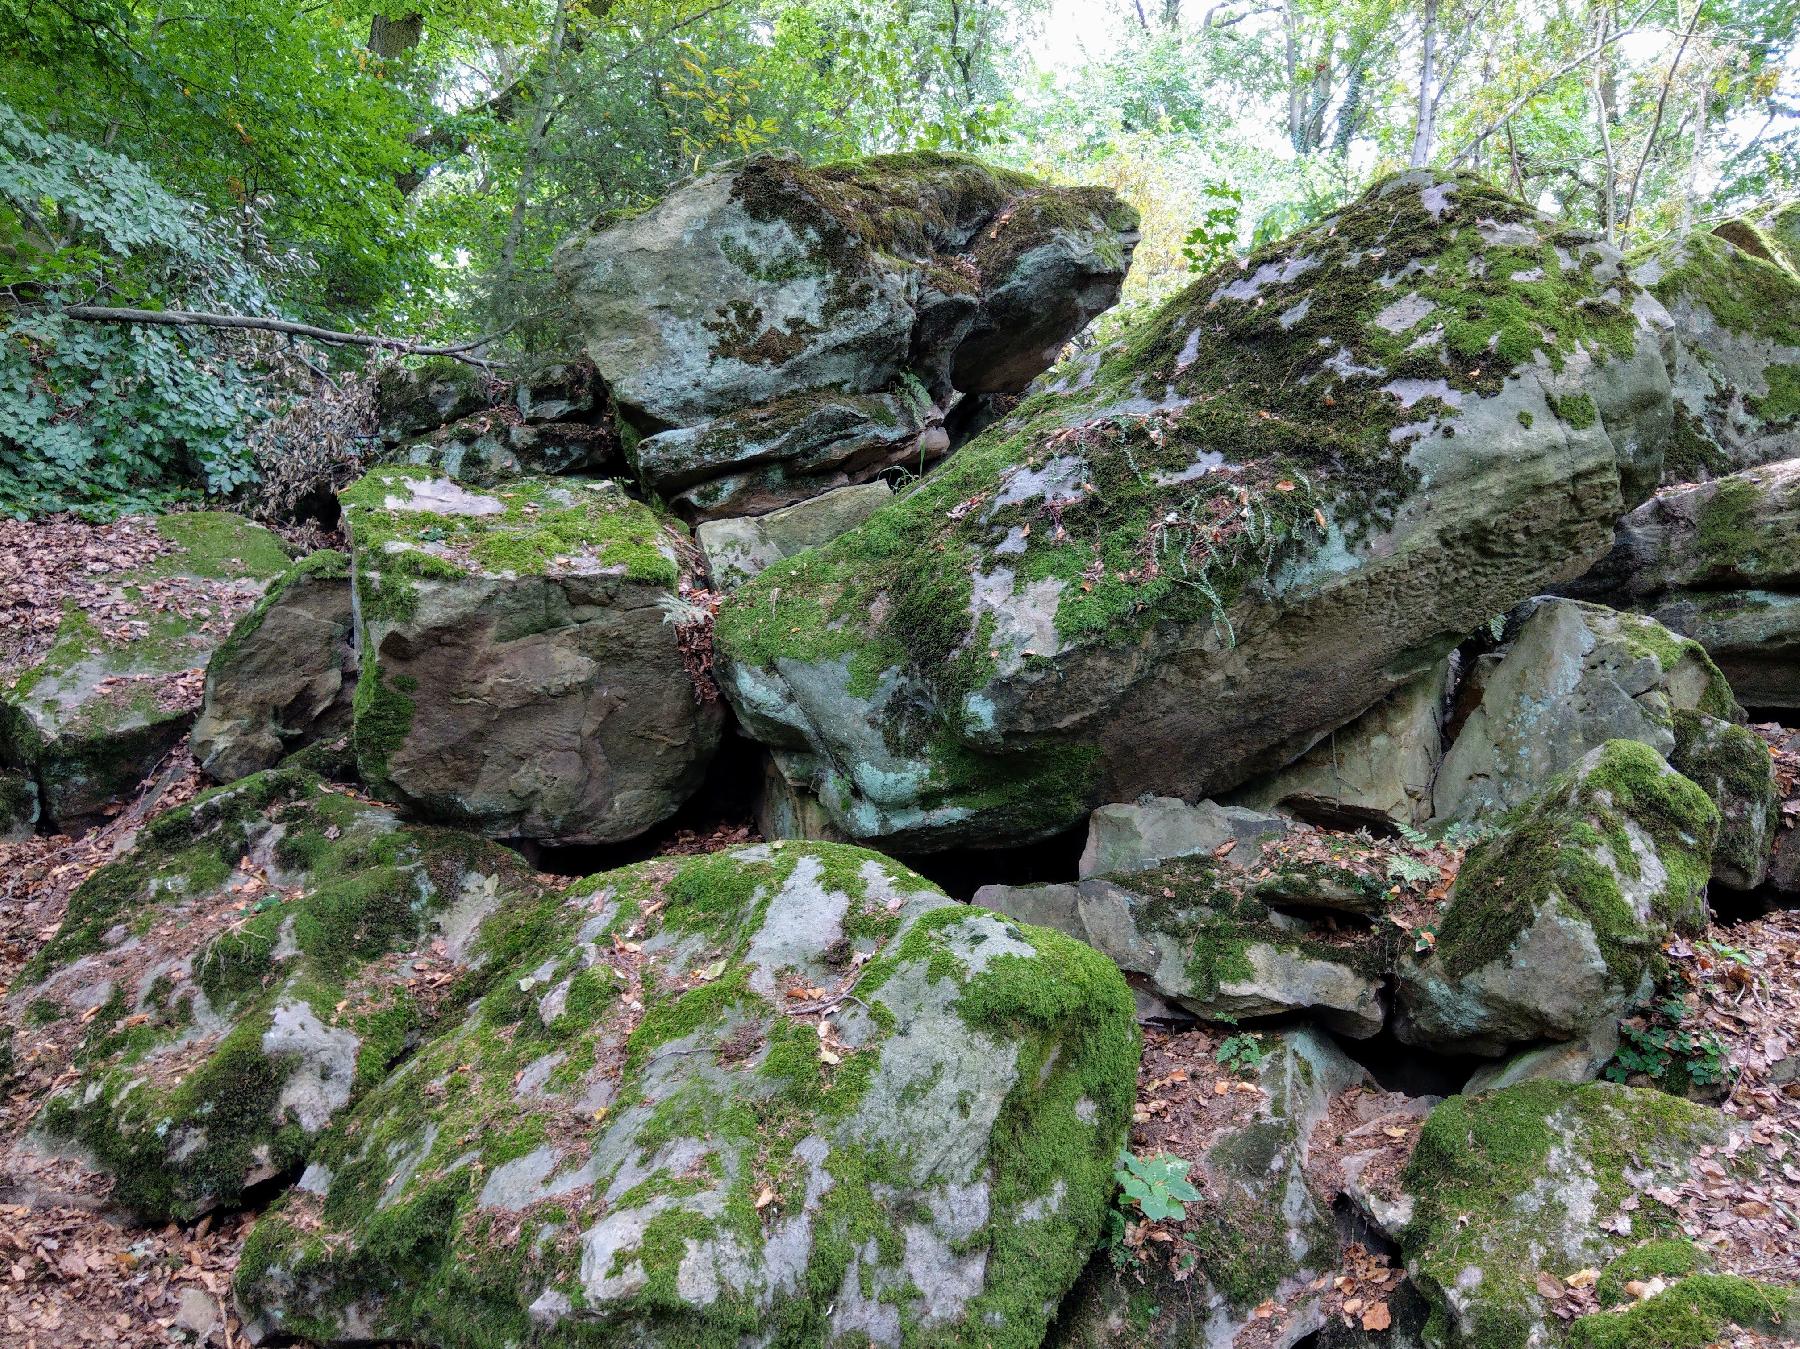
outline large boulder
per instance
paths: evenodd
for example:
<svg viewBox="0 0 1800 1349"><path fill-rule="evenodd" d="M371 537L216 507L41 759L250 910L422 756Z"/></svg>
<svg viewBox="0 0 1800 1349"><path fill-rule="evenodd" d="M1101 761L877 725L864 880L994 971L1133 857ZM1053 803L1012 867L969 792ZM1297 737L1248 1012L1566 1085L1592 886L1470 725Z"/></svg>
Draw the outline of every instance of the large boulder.
<svg viewBox="0 0 1800 1349"><path fill-rule="evenodd" d="M353 648L353 614L349 557L334 550L320 550L301 560L275 581L208 661L201 711L190 734L190 745L203 771L216 781L228 782L276 764L287 752L348 732L357 665Z"/></svg>
<svg viewBox="0 0 1800 1349"><path fill-rule="evenodd" d="M489 939L482 922L511 903L529 903L537 888L516 854L464 835L403 826L389 810L349 795L300 770L280 768L217 789L149 824L126 856L102 869L75 891L58 931L25 968L9 996L9 1011L33 1026L32 1052L64 1061L75 1077L47 1100L8 1172L21 1174L65 1154L108 1175L116 1202L158 1222L239 1204L253 1186L297 1169L328 1125L414 1045L424 1031L478 990Z"/></svg>
<svg viewBox="0 0 1800 1349"><path fill-rule="evenodd" d="M1146 1016L1188 1015L1223 1023L1306 1011L1327 1028L1356 1039L1377 1035L1384 1022L1383 980L1394 944L1386 932L1344 931L1283 911L1281 895L1264 902L1249 870L1208 857L1183 857L1151 870L1061 884L983 886L973 902L1024 921L1060 930L1089 943L1114 962L1138 992ZM1366 882L1372 908L1379 908L1384 886ZM1314 877L1306 875L1300 893L1311 894Z"/></svg>
<svg viewBox="0 0 1800 1349"><path fill-rule="evenodd" d="M1371 705L1434 667L1468 632L1545 585L1577 575L1609 545L1612 520L1654 484L1671 410L1659 330L1635 315L1638 293L1613 252L1472 181L1413 174L1388 180L1329 221L1183 290L1132 335L1026 402L860 528L767 570L722 606L715 631L724 688L753 736L820 756L819 797L850 835L912 849L1015 843L1061 830L1097 803L1155 792L1210 796L1285 764Z"/></svg>
<svg viewBox="0 0 1800 1349"><path fill-rule="evenodd" d="M575 844L630 839L669 816L698 786L719 738L723 708L702 696L686 671L678 633L679 592L691 578L691 547L680 530L609 482L573 478L516 480L486 493L470 491L423 468L377 468L342 494L353 552L361 669L354 704L354 743L359 770L377 793L422 816L496 835Z"/></svg>
<svg viewBox="0 0 1800 1349"><path fill-rule="evenodd" d="M1794 209L1789 207L1770 234L1750 220L1733 221L1713 231L1687 234L1633 266L1638 279L1666 306L1675 326L1673 374L1677 426L1669 450L1665 481L1693 481L1800 454L1800 290L1795 261L1774 236L1793 229Z"/></svg>
<svg viewBox="0 0 1800 1349"><path fill-rule="evenodd" d="M1065 188L949 154L908 154L813 168L769 156L703 176L632 219L565 241L554 263L586 337L587 351L640 440L627 436L628 453L647 486L702 516L760 513L945 447L941 418L960 394L1017 393L1052 361L1066 341L1116 300L1137 234L1135 213L1105 189Z"/></svg>
<svg viewBox="0 0 1800 1349"><path fill-rule="evenodd" d="M1457 875L1432 948L1402 954L1397 973L1396 1030L1402 1040L1442 1051L1500 1055L1510 1047L1542 1040L1574 1041L1648 994L1660 946L1671 934L1699 932L1707 922L1706 892L1720 815L1701 788L1669 767L1654 749L1637 741L1617 739L1594 750L1509 816L1501 828L1470 851Z"/></svg>
<svg viewBox="0 0 1800 1349"><path fill-rule="evenodd" d="M786 843L639 865L570 889L460 1027L420 1052L335 1128L299 1185L256 1225L237 1271L237 1296L254 1333L329 1342L387 1340L435 1346L493 1343L741 1344L1035 1344L1099 1237L1131 1108L1139 1048L1128 991L1109 963L1081 944L955 903L907 870L862 849Z"/></svg>
<svg viewBox="0 0 1800 1349"><path fill-rule="evenodd" d="M1080 879L1151 869L1176 858L1201 855L1227 857L1236 862L1255 855L1262 842L1285 836L1296 826L1285 817L1207 801L1191 803L1175 798L1146 796L1135 802L1103 805L1091 812L1085 845L1077 866Z"/></svg>
<svg viewBox="0 0 1800 1349"><path fill-rule="evenodd" d="M1434 1309L1427 1343L1521 1349L1563 1342L1556 1301L1540 1292L1546 1277L1565 1289L1564 1280L1583 1271L1603 1271L1643 1240L1634 1234L1675 1228L1679 1218L1655 1196L1677 1188L1693 1173L1704 1150L1724 1144L1727 1126L1719 1113L1660 1092L1599 1083L1531 1082L1478 1095L1451 1097L1428 1116L1401 1183L1414 1212L1401 1237L1408 1273Z"/></svg>
<svg viewBox="0 0 1800 1349"><path fill-rule="evenodd" d="M1676 743L1668 761L1673 768L1701 787L1718 808L1722 819L1712 855L1712 879L1721 885L1741 890L1754 890L1765 880L1780 821L1780 798L1773 759L1766 741L1745 727L1695 712L1678 712L1675 719Z"/></svg>
<svg viewBox="0 0 1800 1349"><path fill-rule="evenodd" d="M1740 701L1749 707L1800 708L1800 586L1800 459L1742 471L1704 484L1669 487L1619 521L1614 550L1574 587L1576 593L1646 610L1671 629L1700 642L1724 671Z"/></svg>
<svg viewBox="0 0 1800 1349"><path fill-rule="evenodd" d="M289 558L274 533L223 511L164 515L148 522L145 556L129 569L113 574L105 601L66 605L52 646L0 688L0 778L34 783L37 808L48 821L66 829L88 821L129 793L184 736L193 718L200 670L240 616L254 605L266 586L289 566Z"/></svg>
<svg viewBox="0 0 1800 1349"><path fill-rule="evenodd" d="M1187 1180L1202 1194L1180 1218L1158 1223L1159 1239L1142 1240L1122 1271L1098 1258L1066 1305L1047 1344L1055 1349L1172 1349L1240 1343L1286 1349L1325 1326L1332 1274L1342 1267L1342 1245L1329 1203L1312 1184L1314 1135L1335 1098L1370 1081L1366 1073L1318 1030L1301 1028L1261 1038L1256 1061L1223 1095L1213 1085L1230 1071L1214 1062L1225 1035L1202 1030L1168 1037L1146 1049L1145 1072L1168 1107L1134 1128L1133 1151L1152 1160L1171 1157L1189 1165ZM1190 1071L1197 1062L1212 1071Z"/></svg>
<svg viewBox="0 0 1800 1349"><path fill-rule="evenodd" d="M1482 672L1481 697L1443 758L1432 790L1437 817L1471 818L1505 812L1536 794L1545 784L1599 746L1611 740L1638 740L1665 756L1675 749L1675 715L1698 711L1722 720L1742 719L1728 684L1700 644L1676 635L1646 616L1570 600L1543 600L1533 608L1499 658Z"/></svg>

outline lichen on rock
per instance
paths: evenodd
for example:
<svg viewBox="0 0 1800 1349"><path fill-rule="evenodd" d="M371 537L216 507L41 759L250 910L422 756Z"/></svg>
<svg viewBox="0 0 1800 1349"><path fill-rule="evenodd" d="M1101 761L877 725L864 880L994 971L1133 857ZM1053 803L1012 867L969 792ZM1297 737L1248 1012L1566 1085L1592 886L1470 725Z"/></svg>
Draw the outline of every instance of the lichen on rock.
<svg viewBox="0 0 1800 1349"><path fill-rule="evenodd" d="M855 531L768 570L722 606L715 631L726 691L749 730L767 743L819 755L818 796L849 834L913 849L1023 841L1064 827L1096 803L1158 790L1208 795L1278 766L1430 666L1490 615L1582 567L1605 547L1616 512L1654 482L1670 406L1657 333L1632 313L1636 290L1614 255L1468 179L1392 178L1335 218L1185 289L1123 342L1064 374Z"/></svg>
<svg viewBox="0 0 1800 1349"><path fill-rule="evenodd" d="M473 1343L532 1338L686 1346L771 1334L788 1343L1034 1345L1098 1237L1131 1104L1138 1046L1128 990L1104 958L1072 940L954 903L905 868L857 848L788 843L647 863L576 884L517 944L515 957L461 1026L421 1052L337 1126L302 1184L257 1224L236 1277L239 1301L261 1333Z"/></svg>
<svg viewBox="0 0 1800 1349"><path fill-rule="evenodd" d="M79 1076L45 1103L23 1148L32 1153L71 1153L111 1176L115 1201L150 1220L193 1217L216 1206L234 1207L254 1184L294 1171L335 1116L371 1087L437 1020L479 991L486 951L481 923L506 904L533 900L537 887L515 855L469 836L403 826L390 812L292 768L266 771L208 793L146 826L130 854L98 871L75 892L60 928L21 974L10 999L33 1008L42 1034L56 1038Z"/></svg>

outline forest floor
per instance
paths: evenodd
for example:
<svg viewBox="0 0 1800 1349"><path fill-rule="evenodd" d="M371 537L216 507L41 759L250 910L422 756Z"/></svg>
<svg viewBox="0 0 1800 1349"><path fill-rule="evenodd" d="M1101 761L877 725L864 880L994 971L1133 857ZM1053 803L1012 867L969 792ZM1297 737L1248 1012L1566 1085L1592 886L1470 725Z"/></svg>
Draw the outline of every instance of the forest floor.
<svg viewBox="0 0 1800 1349"><path fill-rule="evenodd" d="M48 1162L31 1173L0 1176L0 1343L19 1349L193 1345L238 1349L248 1343L231 1302L230 1280L254 1213L211 1215L191 1224L138 1225L109 1210L105 1182L67 1162ZM1690 979L1688 1026L1714 1034L1724 1049L1724 1094L1718 1104L1773 1161L1754 1175L1725 1155L1702 1158L1693 1182L1661 1198L1676 1205L1690 1236L1713 1252L1721 1270L1800 1284L1800 911L1778 910L1716 928L1703 940L1672 942L1665 953ZM75 1071L37 1040L9 991L22 966L57 930L71 893L98 868L127 850L145 821L192 798L204 783L185 746L172 754L104 824L79 837L41 835L0 849L0 1154L19 1143L48 1094L75 1079ZM107 573L136 564L147 543L129 528L79 526L28 535L0 521L0 679L45 642L64 603L104 606ZM1213 1132L1255 1112L1260 1090L1218 1063L1219 1030L1148 1028L1132 1140L1135 1150L1188 1152ZM1383 1251L1349 1241L1340 1268L1321 1279L1329 1312L1347 1323L1378 1332L1387 1325L1388 1300L1402 1277ZM1416 1139L1419 1110L1398 1094L1358 1088L1372 1098L1353 1103L1356 1119L1381 1124L1371 1135L1391 1154L1364 1174L1398 1175ZM1182 1223L1131 1225L1123 1278L1132 1278L1133 1261L1178 1260L1186 1243ZM729 819L672 837L673 850L697 853L756 839L748 823ZM1595 1309L1591 1286L1571 1287L1546 1274L1542 1293L1565 1318ZM1800 821L1800 752L1778 755L1788 828ZM1271 1300L1255 1310L1272 1343L1289 1309ZM1326 1165L1313 1180L1330 1200L1333 1181ZM1775 1342L1751 1336L1735 1343L1762 1347Z"/></svg>

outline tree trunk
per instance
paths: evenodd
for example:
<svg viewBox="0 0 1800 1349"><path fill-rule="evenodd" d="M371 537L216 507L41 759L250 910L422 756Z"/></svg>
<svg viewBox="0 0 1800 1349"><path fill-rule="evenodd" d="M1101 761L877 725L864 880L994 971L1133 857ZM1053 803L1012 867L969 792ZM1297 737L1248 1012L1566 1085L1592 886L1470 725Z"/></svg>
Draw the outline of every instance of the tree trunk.
<svg viewBox="0 0 1800 1349"><path fill-rule="evenodd" d="M373 54L384 59L395 59L405 56L419 44L423 31L423 15L415 11L393 20L378 13L372 17L367 49Z"/></svg>
<svg viewBox="0 0 1800 1349"><path fill-rule="evenodd" d="M1437 101L1432 92L1436 74L1435 67L1439 0L1425 0L1422 37L1421 65L1418 91L1416 129L1410 160L1410 168L1421 169L1429 164L1434 142Z"/></svg>

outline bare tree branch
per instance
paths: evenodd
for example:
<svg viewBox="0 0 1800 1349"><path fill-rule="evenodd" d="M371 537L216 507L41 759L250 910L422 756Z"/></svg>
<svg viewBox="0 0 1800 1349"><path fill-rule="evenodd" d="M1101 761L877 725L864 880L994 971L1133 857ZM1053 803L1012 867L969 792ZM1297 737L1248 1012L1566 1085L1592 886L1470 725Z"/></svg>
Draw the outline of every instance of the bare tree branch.
<svg viewBox="0 0 1800 1349"><path fill-rule="evenodd" d="M180 327L202 327L265 331L301 337L325 344L376 348L411 355L448 357L479 368L491 368L495 363L469 353L493 341L500 334L492 334L460 344L433 345L387 335L350 333L270 317L177 310L158 310L88 305L68 305L54 312L82 322L117 323Z"/></svg>
<svg viewBox="0 0 1800 1349"><path fill-rule="evenodd" d="M1665 114L1669 93L1674 83L1687 47L1697 31L1704 7L1700 0L1695 0L1693 16L1682 35L1660 88L1654 117L1630 180L1620 221L1621 229L1627 228L1633 223L1641 178L1654 148Z"/></svg>

